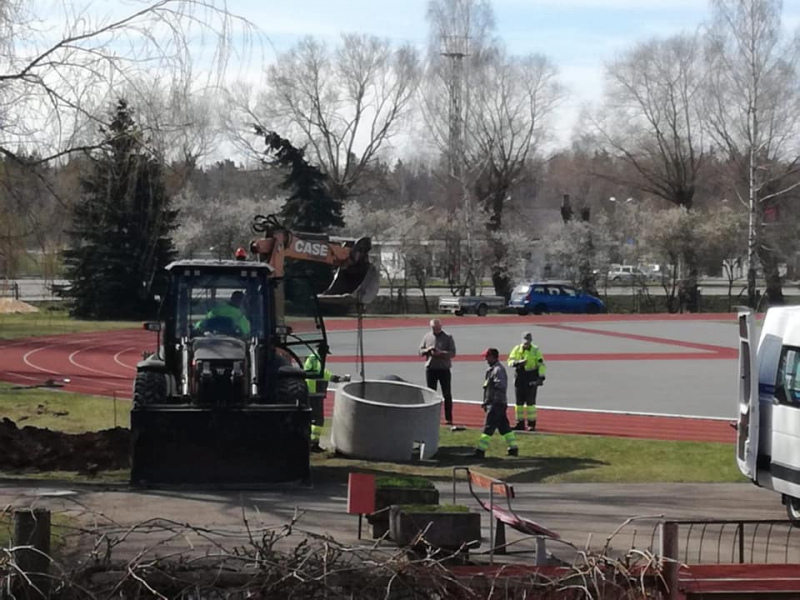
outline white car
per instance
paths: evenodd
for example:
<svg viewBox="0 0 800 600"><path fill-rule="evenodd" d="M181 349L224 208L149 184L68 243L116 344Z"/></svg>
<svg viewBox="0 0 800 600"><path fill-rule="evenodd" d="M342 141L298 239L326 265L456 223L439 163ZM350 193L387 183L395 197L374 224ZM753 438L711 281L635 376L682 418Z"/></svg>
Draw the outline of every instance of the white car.
<svg viewBox="0 0 800 600"><path fill-rule="evenodd" d="M631 265L612 265L607 275L608 282L617 283L632 283L636 281L643 281L647 279L646 275L639 267Z"/></svg>

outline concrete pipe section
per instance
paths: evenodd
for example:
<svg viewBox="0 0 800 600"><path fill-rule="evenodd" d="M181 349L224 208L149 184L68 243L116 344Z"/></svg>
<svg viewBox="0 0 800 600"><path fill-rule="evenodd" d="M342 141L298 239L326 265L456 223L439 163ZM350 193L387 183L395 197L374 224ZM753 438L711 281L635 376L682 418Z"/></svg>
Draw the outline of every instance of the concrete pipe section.
<svg viewBox="0 0 800 600"><path fill-rule="evenodd" d="M442 400L433 390L405 382L368 380L363 382L351 382L340 386L336 392L332 430L332 444L335 450L350 457L372 460L397 461L407 461L411 459L416 444L420 444L420 458L431 458L438 450L439 439L440 405Z"/></svg>

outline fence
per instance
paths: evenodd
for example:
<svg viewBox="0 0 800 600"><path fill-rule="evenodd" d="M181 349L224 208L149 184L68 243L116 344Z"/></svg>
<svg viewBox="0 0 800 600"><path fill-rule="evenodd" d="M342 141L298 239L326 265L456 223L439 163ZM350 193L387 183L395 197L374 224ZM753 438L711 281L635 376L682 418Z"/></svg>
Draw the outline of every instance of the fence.
<svg viewBox="0 0 800 600"><path fill-rule="evenodd" d="M685 564L800 564L800 529L787 520L685 520L681 521L666 521L653 531L652 543L660 533L661 556Z"/></svg>
<svg viewBox="0 0 800 600"><path fill-rule="evenodd" d="M20 287L18 282L14 281L2 280L0 283L0 298L12 298L16 300L20 300Z"/></svg>

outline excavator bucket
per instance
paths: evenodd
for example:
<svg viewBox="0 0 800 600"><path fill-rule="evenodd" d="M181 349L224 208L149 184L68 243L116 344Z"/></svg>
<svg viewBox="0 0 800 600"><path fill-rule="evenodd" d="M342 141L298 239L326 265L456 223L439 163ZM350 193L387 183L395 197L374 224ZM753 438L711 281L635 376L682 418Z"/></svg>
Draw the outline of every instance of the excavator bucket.
<svg viewBox="0 0 800 600"><path fill-rule="evenodd" d="M380 286L380 276L375 266L369 263L364 263L338 268L330 287L318 296L321 303L339 304L355 302L361 304L368 304L374 300L378 293Z"/></svg>
<svg viewBox="0 0 800 600"><path fill-rule="evenodd" d="M308 481L310 477L309 454L310 408L291 405L251 405L235 409L204 409L188 406L150 406L134 408L131 412L132 452L131 483L140 486L161 486L260 487L274 483Z"/></svg>

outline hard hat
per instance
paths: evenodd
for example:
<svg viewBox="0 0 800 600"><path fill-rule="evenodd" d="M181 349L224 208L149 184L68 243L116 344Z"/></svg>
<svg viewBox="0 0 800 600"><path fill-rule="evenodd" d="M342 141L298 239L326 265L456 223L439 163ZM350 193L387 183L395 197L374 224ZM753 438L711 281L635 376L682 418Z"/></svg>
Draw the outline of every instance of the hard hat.
<svg viewBox="0 0 800 600"><path fill-rule="evenodd" d="M238 248L237 248L235 252L235 256L236 260L246 260L247 256L247 252L244 248L240 247Z"/></svg>
<svg viewBox="0 0 800 600"><path fill-rule="evenodd" d="M485 358L490 355L499 356L499 351L495 348L489 347L484 350L481 354L482 357Z"/></svg>

